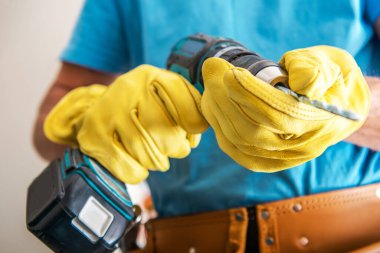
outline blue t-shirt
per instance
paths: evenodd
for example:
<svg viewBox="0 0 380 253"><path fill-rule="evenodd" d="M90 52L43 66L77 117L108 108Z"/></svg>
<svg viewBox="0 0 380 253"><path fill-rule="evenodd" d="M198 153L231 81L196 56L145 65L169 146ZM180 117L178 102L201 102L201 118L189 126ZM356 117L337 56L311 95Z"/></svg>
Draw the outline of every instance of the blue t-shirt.
<svg viewBox="0 0 380 253"><path fill-rule="evenodd" d="M380 3L376 0L287 0L229 1L209 0L175 1L167 0L87 0L85 4L70 42L62 55L61 60L103 71L117 73L124 72L143 63L164 67L171 47L176 41L186 36L197 32L233 38L264 57L274 60L279 60L282 54L288 50L322 44L335 46L345 49L355 56L364 73L372 75L380 75L380 46L372 27L375 21L380 15ZM339 143L329 148L318 158L289 170L270 174L253 172L238 165L219 149L213 132L211 128L203 134L201 144L185 159L171 159L171 168L167 173L151 172L148 179L156 209L161 216L168 216L256 204L264 202L367 184L380 181L380 153L344 142Z"/></svg>

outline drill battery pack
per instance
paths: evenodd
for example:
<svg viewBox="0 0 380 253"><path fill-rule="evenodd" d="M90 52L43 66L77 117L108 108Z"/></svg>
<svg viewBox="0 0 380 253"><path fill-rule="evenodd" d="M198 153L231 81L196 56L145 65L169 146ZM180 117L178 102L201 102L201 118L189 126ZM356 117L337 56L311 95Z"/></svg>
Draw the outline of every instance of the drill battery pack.
<svg viewBox="0 0 380 253"><path fill-rule="evenodd" d="M45 244L55 252L111 252L118 247L118 243L125 233L131 229L136 223L136 217L133 206L125 185L116 179L102 166L76 149L69 149L64 152L64 157L53 161L31 184L28 189L27 204L27 228Z"/></svg>

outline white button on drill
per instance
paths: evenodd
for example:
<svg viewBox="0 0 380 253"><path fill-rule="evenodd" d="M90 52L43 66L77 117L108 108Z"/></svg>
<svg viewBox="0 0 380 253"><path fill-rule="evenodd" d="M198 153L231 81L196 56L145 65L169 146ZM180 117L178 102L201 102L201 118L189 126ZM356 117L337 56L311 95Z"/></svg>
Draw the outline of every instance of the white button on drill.
<svg viewBox="0 0 380 253"><path fill-rule="evenodd" d="M87 201L82 209L79 214L78 219L96 235L99 237L103 237L107 231L111 224L114 218L113 214L110 212L100 203L91 195Z"/></svg>

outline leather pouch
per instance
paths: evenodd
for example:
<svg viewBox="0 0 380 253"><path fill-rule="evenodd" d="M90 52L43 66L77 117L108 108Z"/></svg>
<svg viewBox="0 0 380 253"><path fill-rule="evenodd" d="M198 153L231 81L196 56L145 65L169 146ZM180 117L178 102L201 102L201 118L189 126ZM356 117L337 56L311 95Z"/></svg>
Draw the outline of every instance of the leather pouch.
<svg viewBox="0 0 380 253"><path fill-rule="evenodd" d="M259 232L260 253L277 252L322 252L326 253L331 252L347 252L380 241L380 184L373 184L371 185L296 198L269 203L257 206L257 216Z"/></svg>
<svg viewBox="0 0 380 253"><path fill-rule="evenodd" d="M183 252L190 253L245 253L246 236L248 223L248 216L246 208L238 208L222 211L218 211L201 214L171 218L166 218L153 220L146 224L146 228L148 232L148 240L147 245L142 252L147 253L179 253Z"/></svg>

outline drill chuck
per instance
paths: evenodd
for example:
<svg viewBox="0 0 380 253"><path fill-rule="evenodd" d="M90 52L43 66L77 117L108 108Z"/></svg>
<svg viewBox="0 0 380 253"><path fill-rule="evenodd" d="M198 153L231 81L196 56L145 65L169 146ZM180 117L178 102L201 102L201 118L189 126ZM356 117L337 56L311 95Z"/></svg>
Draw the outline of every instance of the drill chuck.
<svg viewBox="0 0 380 253"><path fill-rule="evenodd" d="M274 86L280 84L286 86L288 77L286 72L275 62L263 58L255 52L249 50L241 44L233 40L220 37L213 37L203 34L195 34L182 39L176 43L172 49L167 62L167 68L182 75L192 83L202 92L203 90L203 79L201 69L203 63L207 58L214 57L221 58L229 62L233 65L238 67L245 68L258 78Z"/></svg>

